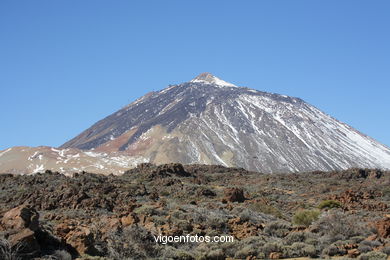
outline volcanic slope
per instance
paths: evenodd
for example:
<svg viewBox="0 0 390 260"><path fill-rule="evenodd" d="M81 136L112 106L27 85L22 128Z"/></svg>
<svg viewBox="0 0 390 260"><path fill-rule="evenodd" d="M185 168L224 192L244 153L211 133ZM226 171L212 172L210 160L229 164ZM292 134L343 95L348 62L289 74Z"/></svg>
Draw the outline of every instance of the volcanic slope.
<svg viewBox="0 0 390 260"><path fill-rule="evenodd" d="M167 163L171 162L213 164L238 167L263 172L288 172L344 169L354 167L389 169L390 165L390 149L384 145L326 114L313 106L298 98L259 91L243 87L238 87L222 80L209 73L202 73L191 81L176 85L171 85L160 91L149 93L90 127L79 135L64 144L59 148L74 148L104 152L124 152L131 156L140 156L153 163Z"/></svg>

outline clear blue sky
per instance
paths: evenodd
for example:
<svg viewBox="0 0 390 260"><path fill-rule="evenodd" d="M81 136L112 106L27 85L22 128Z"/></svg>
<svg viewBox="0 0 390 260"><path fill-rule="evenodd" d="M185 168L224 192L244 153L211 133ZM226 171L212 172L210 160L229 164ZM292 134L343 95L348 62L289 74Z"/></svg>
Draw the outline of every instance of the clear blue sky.
<svg viewBox="0 0 390 260"><path fill-rule="evenodd" d="M389 146L390 142L390 1L329 0L325 1L301 0L287 1L198 1L153 1L45 0L23 1L1 0L0 5L0 86L1 90L0 113L0 150L12 146L21 145L36 146L41 145L58 146L101 119L148 92L161 89L168 85L187 81L202 72L210 72L227 81L260 90L300 97L318 108Z"/></svg>

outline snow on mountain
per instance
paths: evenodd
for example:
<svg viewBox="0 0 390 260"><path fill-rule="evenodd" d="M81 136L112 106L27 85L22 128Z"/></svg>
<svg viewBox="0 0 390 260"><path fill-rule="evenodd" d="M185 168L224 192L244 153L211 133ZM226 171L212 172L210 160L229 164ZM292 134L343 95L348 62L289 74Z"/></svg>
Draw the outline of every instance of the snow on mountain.
<svg viewBox="0 0 390 260"><path fill-rule="evenodd" d="M70 174L83 171L105 174L121 174L126 170L134 167L138 164L146 161L144 158L135 156L129 156L120 152L107 154L107 153L87 151L83 151L76 149L57 149L45 146L38 147L13 147L3 151L0 151L0 173L29 174L41 172L48 170L57 171L64 174Z"/></svg>
<svg viewBox="0 0 390 260"><path fill-rule="evenodd" d="M93 149L97 152L113 153L118 151L131 156L137 156L151 162L158 163L172 162L218 164L241 167L264 172L281 172L342 169L354 167L390 168L390 149L345 124L340 122L300 99L236 86L217 78L209 73L203 73L189 82L170 86L158 92L151 92L95 124L65 144L60 148L76 148L84 150Z"/></svg>
<svg viewBox="0 0 390 260"><path fill-rule="evenodd" d="M196 83L211 84L215 86L226 87L238 87L234 85L218 78L215 76L209 73L202 73L190 81L191 82Z"/></svg>

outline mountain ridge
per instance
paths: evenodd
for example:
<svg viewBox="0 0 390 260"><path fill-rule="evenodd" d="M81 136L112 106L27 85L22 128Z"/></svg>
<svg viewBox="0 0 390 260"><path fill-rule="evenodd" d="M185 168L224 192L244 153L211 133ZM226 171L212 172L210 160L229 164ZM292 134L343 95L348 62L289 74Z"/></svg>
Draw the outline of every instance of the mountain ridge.
<svg viewBox="0 0 390 260"><path fill-rule="evenodd" d="M256 90L245 87L238 87L220 79L209 73L202 73L191 81L169 86L159 91L151 92L96 123L76 137L65 143L60 148L96 149L103 151L117 151L126 152L131 155L141 155L156 163L174 162L175 157L180 163L217 163L227 166L238 166L252 170L276 172L283 171L329 170L353 167L373 167L386 168L390 167L390 152L389 148L328 115L299 98ZM253 162L255 157L262 162ZM203 141L199 143L197 133ZM326 136L327 140L318 141ZM197 132L193 129L204 130Z"/></svg>

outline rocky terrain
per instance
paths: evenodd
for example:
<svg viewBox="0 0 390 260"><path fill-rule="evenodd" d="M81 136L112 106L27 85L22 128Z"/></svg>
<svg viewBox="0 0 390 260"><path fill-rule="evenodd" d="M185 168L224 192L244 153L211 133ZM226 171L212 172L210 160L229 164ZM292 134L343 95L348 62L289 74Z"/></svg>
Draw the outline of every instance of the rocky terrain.
<svg viewBox="0 0 390 260"><path fill-rule="evenodd" d="M0 175L0 259L221 259L276 259L301 257L320 258L337 257L367 259L386 259L390 253L390 172L370 169L353 169L341 171L276 174L265 174L247 171L241 168L227 168L220 166L170 164L163 165L142 164L120 176L85 173L75 174L71 177L50 171L25 176L6 174ZM156 243L153 236L158 234L169 235L232 235L235 242L221 243Z"/></svg>

